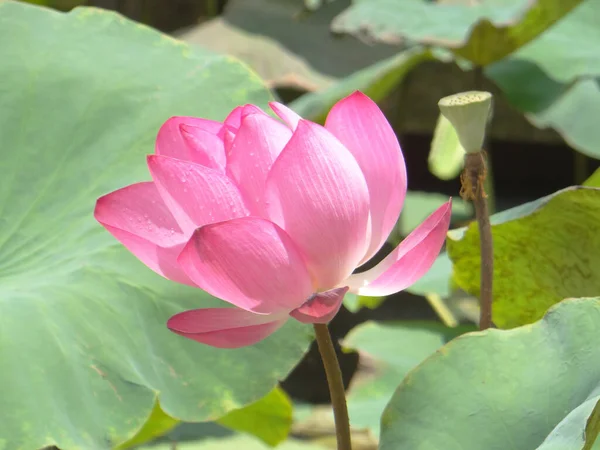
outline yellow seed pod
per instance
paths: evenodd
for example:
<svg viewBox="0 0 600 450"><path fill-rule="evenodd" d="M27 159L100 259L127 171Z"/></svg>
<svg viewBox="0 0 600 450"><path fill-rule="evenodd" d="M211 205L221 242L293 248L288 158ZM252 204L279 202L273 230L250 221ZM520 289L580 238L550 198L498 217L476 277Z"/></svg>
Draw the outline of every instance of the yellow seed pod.
<svg viewBox="0 0 600 450"><path fill-rule="evenodd" d="M452 125L456 131L460 142L467 153L475 153L480 151L483 145L487 123L491 108L492 100L492 94L484 91L470 91L456 94L442 98L438 103L441 113Z"/></svg>

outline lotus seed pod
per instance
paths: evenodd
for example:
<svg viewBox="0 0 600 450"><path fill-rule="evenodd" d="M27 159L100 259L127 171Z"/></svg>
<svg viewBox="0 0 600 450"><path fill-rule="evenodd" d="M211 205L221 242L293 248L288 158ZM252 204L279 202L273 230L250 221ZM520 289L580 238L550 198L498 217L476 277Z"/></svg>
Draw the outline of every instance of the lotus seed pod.
<svg viewBox="0 0 600 450"><path fill-rule="evenodd" d="M475 153L481 150L483 145L487 123L491 108L492 98L492 94L484 91L469 91L445 97L441 99L438 103L441 113L451 122L457 133L460 142L467 153Z"/></svg>

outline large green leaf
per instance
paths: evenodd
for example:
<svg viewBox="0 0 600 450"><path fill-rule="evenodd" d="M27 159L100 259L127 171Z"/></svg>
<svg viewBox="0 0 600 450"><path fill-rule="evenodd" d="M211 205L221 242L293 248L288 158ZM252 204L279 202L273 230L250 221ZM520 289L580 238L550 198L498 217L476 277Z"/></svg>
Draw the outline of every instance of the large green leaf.
<svg viewBox="0 0 600 450"><path fill-rule="evenodd" d="M582 0L539 0L527 3L528 7L520 17L514 18L511 22L496 24L486 18L479 20L471 29L465 43L453 49L456 54L480 66L485 66L496 61L500 60L534 39L582 2Z"/></svg>
<svg viewBox="0 0 600 450"><path fill-rule="evenodd" d="M117 446L115 450L123 450L136 447L166 434L175 428L179 423L179 421L166 414L160 407L159 403L157 401L149 417L144 424L133 437Z"/></svg>
<svg viewBox="0 0 600 450"><path fill-rule="evenodd" d="M190 442L176 443L176 447L171 443L163 443L156 445L149 445L139 448L139 450L171 450L175 448L179 450L230 450L234 449L245 450L271 450L271 447L251 437L239 434L231 436L219 437L213 437ZM293 439L277 446L277 450L331 450L326 447L318 444L295 439Z"/></svg>
<svg viewBox="0 0 600 450"><path fill-rule="evenodd" d="M293 407L290 399L282 389L277 387L266 396L258 401L240 409L232 411L217 421L220 424L234 430L247 432L253 434L269 445L275 446L284 441L287 437L292 424Z"/></svg>
<svg viewBox="0 0 600 450"><path fill-rule="evenodd" d="M215 422L220 425L233 430L250 433L269 445L276 446L287 438L292 424L292 417L293 409L290 399L280 387L276 387L263 398L242 408L233 410ZM119 446L119 450L134 447L166 434L175 428L180 423L165 413L157 403L154 408L151 415L142 428L133 438ZM205 427L196 425L197 429L201 430ZM193 428L195 424L185 424ZM198 437L203 437L201 432ZM171 433L176 434L177 430Z"/></svg>
<svg viewBox="0 0 600 450"><path fill-rule="evenodd" d="M378 40L385 42L399 42L405 39L450 48L458 55L478 65L483 66L501 59L520 47L532 40L579 4L582 0L539 0L531 2L520 0L494 0L472 4L438 4L424 0L354 0L353 5L333 20L332 26L335 31L358 34L367 33Z"/></svg>
<svg viewBox="0 0 600 450"><path fill-rule="evenodd" d="M593 158L600 159L600 130L591 118L600 114L600 78L595 79L582 79L568 89L564 94L557 98L547 109L526 115L533 124L541 128L551 127L557 131L571 147Z"/></svg>
<svg viewBox="0 0 600 450"><path fill-rule="evenodd" d="M599 78L593 79L600 75L600 60L597 56L597 50L600 45L600 29L597 25L600 19L600 0L586 0L571 13L537 39L505 59L486 68L486 76L493 80L502 90L509 102L523 113L533 125L542 128L550 127L557 131L571 147L594 158L600 158L600 131L596 125L595 116L600 113L600 97Z"/></svg>
<svg viewBox="0 0 600 450"><path fill-rule="evenodd" d="M328 87L345 77L393 55L398 51L397 47L362 42L351 36L335 36L330 32L329 25L333 17L343 9L346 0L338 0L319 10L306 14L302 0L228 0L222 15L180 32L179 36L185 41L238 57L245 62L272 86L312 91Z"/></svg>
<svg viewBox="0 0 600 450"><path fill-rule="evenodd" d="M234 432L216 423L199 423L197 424L183 424L175 430L151 443L135 448L139 450L170 450L174 449L181 450L229 450L233 449L246 450L269 450L274 448L254 437L244 433ZM290 438L276 447L279 450L327 450L316 442L304 442L298 439Z"/></svg>
<svg viewBox="0 0 600 450"><path fill-rule="evenodd" d="M571 187L551 195L492 216L492 228L494 251L494 282L493 286L494 302L493 306L494 322L501 327L513 327L538 320L550 306L566 297L580 297L596 295L600 290L600 235L596 232L600 217L600 188ZM461 288L474 295L479 295L480 270L479 237L476 222L467 227L448 232L447 251L454 264L454 278Z"/></svg>
<svg viewBox="0 0 600 450"><path fill-rule="evenodd" d="M367 322L353 329L344 340L344 346L360 351L362 369L353 381L348 396L348 406L352 427L370 429L375 436L379 435L380 416L400 381L404 378L406 374L451 339L467 331L472 331L473 327L448 328L436 323L419 322L415 323L405 322L382 324Z"/></svg>
<svg viewBox="0 0 600 450"><path fill-rule="evenodd" d="M600 43L600 28L598 24L600 20L600 0L584 0L579 6L532 42L513 53L509 58L519 61L526 61L537 66L554 80L565 83L582 76L600 76L600 61L597 55L597 50Z"/></svg>
<svg viewBox="0 0 600 450"><path fill-rule="evenodd" d="M382 416L381 450L411 449L430 450L533 450L581 450L584 444L586 422L600 396L600 348L597 344L597 335L600 328L600 298L566 300L549 311L541 322L511 330L491 330L466 334L444 346L406 376L398 388Z"/></svg>
<svg viewBox="0 0 600 450"><path fill-rule="evenodd" d="M86 0L19 0L26 3L30 3L36 5L44 6L64 11L67 11L77 6L81 6Z"/></svg>
<svg viewBox="0 0 600 450"><path fill-rule="evenodd" d="M600 78L583 78L572 83L558 83L540 70L539 66L530 61L512 58L492 66L485 72L502 90L510 103L521 111L532 124L540 128L554 128L571 147L593 158L600 159L600 130L596 125L595 118L600 112Z"/></svg>
<svg viewBox="0 0 600 450"><path fill-rule="evenodd" d="M54 444L64 450L109 448L133 437L150 415L158 396L162 409L172 417L188 421L209 421L264 396L297 362L308 345L310 328L291 323L257 346L227 351L210 348L171 334L164 325L170 315L187 309L224 304L200 291L164 280L141 264L95 222L92 215L96 197L127 184L149 178L144 155L153 152L153 141L160 124L173 115L194 115L222 119L235 104L251 102L263 105L271 98L260 81L235 60L190 47L112 13L94 9L77 9L68 14L8 1L0 4L0 43L0 77L0 133L2 140L0 198L0 350L1 446L8 449L32 449Z"/></svg>
<svg viewBox="0 0 600 450"><path fill-rule="evenodd" d="M449 46L461 45L467 38L470 27L483 18L491 19L496 23L511 23L522 11L525 2L519 0L479 2L475 5L457 3L441 5L425 0L353 0L351 6L335 18L332 24L333 31L355 34L365 34L374 39L385 42L396 43L407 39L413 41L445 43Z"/></svg>

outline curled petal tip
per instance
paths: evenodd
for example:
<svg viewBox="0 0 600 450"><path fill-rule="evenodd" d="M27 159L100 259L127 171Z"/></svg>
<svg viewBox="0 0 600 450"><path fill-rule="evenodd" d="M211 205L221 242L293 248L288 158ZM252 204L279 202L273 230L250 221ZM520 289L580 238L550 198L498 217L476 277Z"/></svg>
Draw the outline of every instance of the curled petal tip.
<svg viewBox="0 0 600 450"><path fill-rule="evenodd" d="M451 217L451 200L442 205L414 230L382 261L376 266L368 271L350 276L346 282L350 286L350 290L361 295L378 297L393 294L409 287L425 274L432 266L444 243Z"/></svg>
<svg viewBox="0 0 600 450"><path fill-rule="evenodd" d="M269 105L273 112L282 120L288 125L290 129L295 130L298 123L301 118L298 114L288 107L278 102L270 102Z"/></svg>
<svg viewBox="0 0 600 450"><path fill-rule="evenodd" d="M352 97L368 99L370 101L374 101L360 90L355 90L345 98L352 98Z"/></svg>

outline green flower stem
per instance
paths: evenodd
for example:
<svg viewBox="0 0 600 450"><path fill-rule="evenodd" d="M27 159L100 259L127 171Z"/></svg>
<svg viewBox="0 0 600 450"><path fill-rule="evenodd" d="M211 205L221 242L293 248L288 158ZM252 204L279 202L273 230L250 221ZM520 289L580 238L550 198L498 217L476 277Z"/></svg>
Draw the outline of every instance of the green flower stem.
<svg viewBox="0 0 600 450"><path fill-rule="evenodd" d="M493 245L487 198L484 186L487 173L486 168L486 158L484 150L476 153L465 154L465 168L461 177L461 196L466 200L470 200L474 204L479 231L481 252L480 310L480 318L479 327L481 331L493 326L492 317L492 304L493 298L492 294L493 280Z"/></svg>
<svg viewBox="0 0 600 450"><path fill-rule="evenodd" d="M315 333L318 346L326 373L334 415L338 450L351 450L351 440L349 419L341 370L339 364L329 331L326 324L314 324Z"/></svg>

